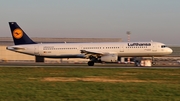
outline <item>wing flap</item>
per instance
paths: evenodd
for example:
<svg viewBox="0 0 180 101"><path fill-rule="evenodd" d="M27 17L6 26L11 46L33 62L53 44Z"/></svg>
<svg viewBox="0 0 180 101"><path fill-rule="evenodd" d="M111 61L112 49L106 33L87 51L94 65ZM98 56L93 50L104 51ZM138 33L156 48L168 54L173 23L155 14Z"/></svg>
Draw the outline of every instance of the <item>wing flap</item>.
<svg viewBox="0 0 180 101"><path fill-rule="evenodd" d="M98 55L103 55L103 53L101 52L90 51L82 50L81 50L80 49L81 53L87 54Z"/></svg>
<svg viewBox="0 0 180 101"><path fill-rule="evenodd" d="M112 54L116 54L118 53L110 52L103 52L91 51L84 50L80 50L81 52L82 53L86 55L91 55L102 56Z"/></svg>

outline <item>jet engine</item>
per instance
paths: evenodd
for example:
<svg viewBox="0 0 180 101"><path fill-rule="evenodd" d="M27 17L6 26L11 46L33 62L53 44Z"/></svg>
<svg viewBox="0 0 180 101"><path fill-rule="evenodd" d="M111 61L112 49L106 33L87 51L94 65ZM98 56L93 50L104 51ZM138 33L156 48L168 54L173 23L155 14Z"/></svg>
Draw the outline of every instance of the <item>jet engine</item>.
<svg viewBox="0 0 180 101"><path fill-rule="evenodd" d="M111 54L103 56L101 58L102 63L103 62L117 62L118 60L118 56L115 54Z"/></svg>

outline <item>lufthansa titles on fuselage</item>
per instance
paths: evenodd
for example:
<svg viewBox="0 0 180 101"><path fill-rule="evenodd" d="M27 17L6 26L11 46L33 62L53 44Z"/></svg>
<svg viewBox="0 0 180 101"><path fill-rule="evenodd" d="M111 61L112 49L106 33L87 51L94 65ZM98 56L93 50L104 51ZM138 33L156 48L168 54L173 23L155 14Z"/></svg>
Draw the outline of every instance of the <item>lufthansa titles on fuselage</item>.
<svg viewBox="0 0 180 101"><path fill-rule="evenodd" d="M128 43L128 46L151 46L151 43Z"/></svg>
<svg viewBox="0 0 180 101"><path fill-rule="evenodd" d="M51 50L55 47L53 46L45 46L44 45L43 50L47 50L51 49Z"/></svg>

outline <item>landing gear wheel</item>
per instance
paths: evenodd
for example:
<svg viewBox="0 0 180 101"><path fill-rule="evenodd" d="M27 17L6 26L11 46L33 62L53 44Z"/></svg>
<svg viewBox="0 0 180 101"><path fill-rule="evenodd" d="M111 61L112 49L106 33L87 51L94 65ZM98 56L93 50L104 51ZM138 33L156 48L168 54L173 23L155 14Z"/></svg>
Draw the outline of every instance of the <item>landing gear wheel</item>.
<svg viewBox="0 0 180 101"><path fill-rule="evenodd" d="M141 67L140 60L136 60L134 64L135 64L136 67L140 67L140 65Z"/></svg>
<svg viewBox="0 0 180 101"><path fill-rule="evenodd" d="M94 62L93 61L89 61L88 64L88 66L94 66Z"/></svg>
<svg viewBox="0 0 180 101"><path fill-rule="evenodd" d="M135 66L138 67L140 67L141 66L139 62L135 62Z"/></svg>
<svg viewBox="0 0 180 101"><path fill-rule="evenodd" d="M153 61L152 64L153 65L155 65L157 63Z"/></svg>

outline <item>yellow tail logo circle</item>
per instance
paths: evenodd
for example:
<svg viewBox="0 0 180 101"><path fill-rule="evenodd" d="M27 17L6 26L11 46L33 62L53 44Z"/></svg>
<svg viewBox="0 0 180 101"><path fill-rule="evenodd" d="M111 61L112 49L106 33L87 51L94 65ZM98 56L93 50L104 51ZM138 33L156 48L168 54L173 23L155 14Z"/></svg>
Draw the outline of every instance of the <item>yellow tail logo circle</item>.
<svg viewBox="0 0 180 101"><path fill-rule="evenodd" d="M20 29L18 28L14 30L13 33L13 37L17 39L20 39L23 35L23 31Z"/></svg>

